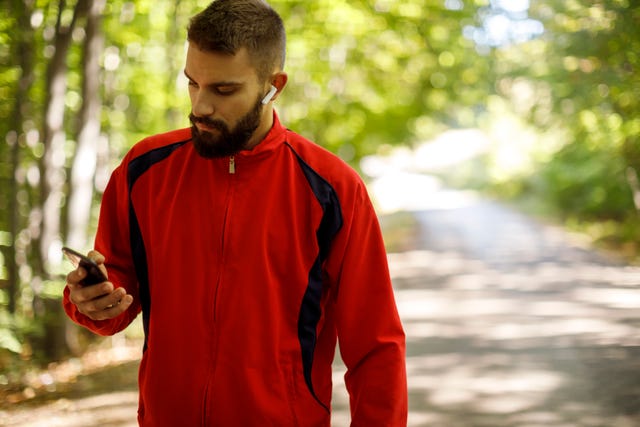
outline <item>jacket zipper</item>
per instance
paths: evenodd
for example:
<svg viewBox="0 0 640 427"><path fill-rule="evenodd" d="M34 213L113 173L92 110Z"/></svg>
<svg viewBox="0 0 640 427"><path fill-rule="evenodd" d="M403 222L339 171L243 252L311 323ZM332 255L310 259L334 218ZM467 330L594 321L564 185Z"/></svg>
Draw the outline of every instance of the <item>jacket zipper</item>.
<svg viewBox="0 0 640 427"><path fill-rule="evenodd" d="M229 186L227 191L227 195L225 209L225 213L223 219L223 223L220 247L220 264L219 271L215 286L213 306L213 318L215 324L217 315L217 304L218 290L221 282L225 259L225 241L227 232L229 213L231 203L234 191L234 181L232 178L229 182ZM228 171L230 175L235 175L236 171L235 156L229 156L229 167Z"/></svg>
<svg viewBox="0 0 640 427"><path fill-rule="evenodd" d="M230 156L229 161L229 174L235 174L236 167L235 164L235 160L234 156Z"/></svg>
<svg viewBox="0 0 640 427"><path fill-rule="evenodd" d="M203 412L202 416L203 422L203 426L208 425L210 414L208 410L208 402L210 398L211 388L216 373L218 349L219 348L218 333L215 329L217 328L217 315L218 295L222 280L224 266L226 245L225 242L227 232L230 208L234 192L234 179L230 179L229 185L226 198L225 213L223 219L222 231L220 245L220 263L218 276L215 283L215 287L213 293L212 316L212 325L214 338L213 351L211 359L211 364L207 377L207 381L204 392ZM235 160L234 156L230 155L228 173L233 176L236 172Z"/></svg>
<svg viewBox="0 0 640 427"><path fill-rule="evenodd" d="M214 324L217 320L217 302L219 289L222 278L224 268L226 244L227 232L229 217L229 213L235 189L234 188L234 181L233 177L229 182L229 186L227 192L225 210L223 221L220 248L220 263L218 276L215 284L213 306L213 318ZM234 156L230 156L229 161L229 168L228 170L230 175L235 175L236 171L236 165Z"/></svg>

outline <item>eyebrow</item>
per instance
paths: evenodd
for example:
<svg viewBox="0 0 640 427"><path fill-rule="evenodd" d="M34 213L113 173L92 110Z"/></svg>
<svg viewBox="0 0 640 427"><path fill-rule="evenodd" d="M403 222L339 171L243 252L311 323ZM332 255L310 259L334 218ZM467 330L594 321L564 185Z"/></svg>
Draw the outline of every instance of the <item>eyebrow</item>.
<svg viewBox="0 0 640 427"><path fill-rule="evenodd" d="M243 84L242 82L234 81L218 81L220 82L216 82L205 85L208 87L215 88L229 86L242 86ZM184 70L184 74L186 78L193 82L197 82L186 72L188 71Z"/></svg>

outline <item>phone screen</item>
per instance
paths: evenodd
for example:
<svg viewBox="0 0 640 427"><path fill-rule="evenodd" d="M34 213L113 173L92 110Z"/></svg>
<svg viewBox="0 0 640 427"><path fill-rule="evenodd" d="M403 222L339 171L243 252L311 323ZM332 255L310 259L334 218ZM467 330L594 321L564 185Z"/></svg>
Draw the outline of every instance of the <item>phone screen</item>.
<svg viewBox="0 0 640 427"><path fill-rule="evenodd" d="M108 279L106 277L95 262L86 256L72 249L63 246L62 250L65 255L71 262L75 268L82 267L88 275L78 283L85 286L101 283Z"/></svg>

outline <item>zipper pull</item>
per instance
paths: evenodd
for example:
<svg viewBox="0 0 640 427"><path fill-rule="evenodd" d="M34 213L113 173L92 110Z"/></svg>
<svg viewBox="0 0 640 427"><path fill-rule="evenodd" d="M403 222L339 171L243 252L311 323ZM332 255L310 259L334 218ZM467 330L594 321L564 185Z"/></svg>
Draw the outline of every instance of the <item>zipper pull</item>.
<svg viewBox="0 0 640 427"><path fill-rule="evenodd" d="M234 156L230 156L229 161L229 174L235 174L236 170L235 165L235 160Z"/></svg>

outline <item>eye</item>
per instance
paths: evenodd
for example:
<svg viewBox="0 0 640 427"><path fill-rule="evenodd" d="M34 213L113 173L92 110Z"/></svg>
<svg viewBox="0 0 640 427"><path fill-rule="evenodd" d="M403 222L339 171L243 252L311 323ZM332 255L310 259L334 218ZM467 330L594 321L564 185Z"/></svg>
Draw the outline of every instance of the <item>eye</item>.
<svg viewBox="0 0 640 427"><path fill-rule="evenodd" d="M197 83L192 80L189 79L188 82L188 86L191 87L196 87L198 86Z"/></svg>
<svg viewBox="0 0 640 427"><path fill-rule="evenodd" d="M219 95L224 96L229 96L235 93L236 92L236 88L232 86L217 86L215 90Z"/></svg>

